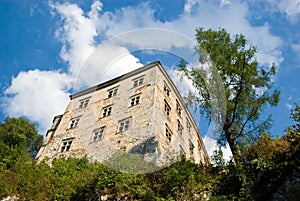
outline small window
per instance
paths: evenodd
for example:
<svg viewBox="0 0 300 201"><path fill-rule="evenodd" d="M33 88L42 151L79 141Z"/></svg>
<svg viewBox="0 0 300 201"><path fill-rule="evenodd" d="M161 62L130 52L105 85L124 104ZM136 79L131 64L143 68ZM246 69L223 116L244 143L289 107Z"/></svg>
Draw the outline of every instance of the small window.
<svg viewBox="0 0 300 201"><path fill-rule="evenodd" d="M178 133L182 135L183 133L183 128L182 124L181 124L179 119L177 119L178 127Z"/></svg>
<svg viewBox="0 0 300 201"><path fill-rule="evenodd" d="M193 155L194 153L194 146L192 142L191 141L190 139L189 142L189 146L190 154Z"/></svg>
<svg viewBox="0 0 300 201"><path fill-rule="evenodd" d="M165 106L164 110L165 108L165 113L169 116L171 109L170 105L168 104L166 100L165 101Z"/></svg>
<svg viewBox="0 0 300 201"><path fill-rule="evenodd" d="M130 118L126 118L126 119L119 121L119 125L118 132L122 132L128 130L130 126Z"/></svg>
<svg viewBox="0 0 300 201"><path fill-rule="evenodd" d="M191 125L188 119L185 120L187 121L186 125L188 132L191 132Z"/></svg>
<svg viewBox="0 0 300 201"><path fill-rule="evenodd" d="M70 126L69 127L70 129L73 128L77 127L78 123L79 123L79 119L81 118L78 117L76 118L71 119Z"/></svg>
<svg viewBox="0 0 300 201"><path fill-rule="evenodd" d="M144 82L144 77L140 77L133 80L133 87L137 87L142 85Z"/></svg>
<svg viewBox="0 0 300 201"><path fill-rule="evenodd" d="M61 152L66 152L70 150L71 146L71 145L73 141L72 139L68 140L64 140L63 143L62 141Z"/></svg>
<svg viewBox="0 0 300 201"><path fill-rule="evenodd" d="M140 103L140 95L136 96L131 98L131 102L130 105L133 106L134 106Z"/></svg>
<svg viewBox="0 0 300 201"><path fill-rule="evenodd" d="M196 141L198 142L198 148L200 152L202 150L202 146L200 140Z"/></svg>
<svg viewBox="0 0 300 201"><path fill-rule="evenodd" d="M83 99L78 102L80 102L79 107L79 108L83 108L88 106L89 100L89 98L85 99Z"/></svg>
<svg viewBox="0 0 300 201"><path fill-rule="evenodd" d="M118 87L116 87L110 90L108 90L108 98L110 98L117 95L118 89Z"/></svg>
<svg viewBox="0 0 300 201"><path fill-rule="evenodd" d="M176 99L176 110L179 115L180 117L181 115L181 110L182 110L180 105L178 101Z"/></svg>
<svg viewBox="0 0 300 201"><path fill-rule="evenodd" d="M106 117L110 115L112 111L112 106L110 106L103 108L103 110L102 117Z"/></svg>
<svg viewBox="0 0 300 201"><path fill-rule="evenodd" d="M102 139L102 138L104 131L104 127L102 127L100 128L96 130L95 130L93 134L94 134L93 137L93 141L97 141L101 139Z"/></svg>
<svg viewBox="0 0 300 201"><path fill-rule="evenodd" d="M186 153L181 145L179 145L180 149L180 156L185 157L186 157Z"/></svg>
<svg viewBox="0 0 300 201"><path fill-rule="evenodd" d="M166 83L164 83L164 92L167 96L171 96L170 95L171 90L170 89Z"/></svg>
<svg viewBox="0 0 300 201"><path fill-rule="evenodd" d="M166 124L166 127L165 134L168 141L169 142L171 142L172 137L172 133L168 126Z"/></svg>

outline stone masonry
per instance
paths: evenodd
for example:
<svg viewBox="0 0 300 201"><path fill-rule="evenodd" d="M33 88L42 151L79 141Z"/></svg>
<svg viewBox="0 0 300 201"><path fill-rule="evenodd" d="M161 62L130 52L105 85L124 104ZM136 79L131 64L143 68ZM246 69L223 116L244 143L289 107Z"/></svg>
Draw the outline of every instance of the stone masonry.
<svg viewBox="0 0 300 201"><path fill-rule="evenodd" d="M108 160L116 152L121 152L141 155L144 160L154 162L161 165L166 161L171 161L179 156L183 157L196 163L209 164L210 162L200 134L194 121L178 91L159 61L157 61L118 77L70 96L70 101L63 115L54 116L52 127L47 132L45 141L38 153L37 157L39 161L46 158L51 161L55 158L68 157L82 157L87 156L89 160L102 162Z"/></svg>

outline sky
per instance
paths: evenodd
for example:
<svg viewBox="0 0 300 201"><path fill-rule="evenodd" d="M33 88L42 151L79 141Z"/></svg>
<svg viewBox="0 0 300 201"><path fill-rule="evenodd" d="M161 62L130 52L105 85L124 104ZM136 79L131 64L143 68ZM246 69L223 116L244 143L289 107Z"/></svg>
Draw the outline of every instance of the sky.
<svg viewBox="0 0 300 201"><path fill-rule="evenodd" d="M6 117L24 117L36 124L40 133L44 134L51 125L53 117L64 112L69 100L69 95L135 69L156 60L160 60L180 90L192 89L191 83L186 80L180 81L176 68L181 57L193 63L196 56L194 50L196 28L201 28L217 30L222 27L233 36L237 34L243 34L249 43L256 46L258 50L257 59L261 66L269 66L274 62L277 66L277 73L274 79L274 87L281 91L281 100L276 108L266 108L263 115L271 114L274 120L271 132L274 136L283 136L284 128L292 123L289 119L289 115L294 103L300 103L299 79L300 75L300 0L188 0L184 1L158 0L147 1L131 0L86 0L68 1L0 0L0 121L3 122ZM209 153L211 153L216 142L207 135L208 126L202 126L203 118L194 114Z"/></svg>

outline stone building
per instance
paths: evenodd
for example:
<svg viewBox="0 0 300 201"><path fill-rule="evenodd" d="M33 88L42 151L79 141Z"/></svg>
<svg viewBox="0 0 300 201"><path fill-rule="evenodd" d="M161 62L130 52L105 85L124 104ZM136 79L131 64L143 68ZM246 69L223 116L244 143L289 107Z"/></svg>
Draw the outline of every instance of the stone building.
<svg viewBox="0 0 300 201"><path fill-rule="evenodd" d="M159 61L157 61L118 77L70 96L70 101L64 113L64 114L54 117L52 126L48 131L44 142L37 156L38 160L65 157L81 157L86 156L92 161L98 161L102 162L108 160L115 153L120 152L132 154L137 154L147 161L155 162L156 164L163 165L165 161L171 161L180 156L198 163L206 164L210 163L209 159L200 134L194 121L178 91Z"/></svg>

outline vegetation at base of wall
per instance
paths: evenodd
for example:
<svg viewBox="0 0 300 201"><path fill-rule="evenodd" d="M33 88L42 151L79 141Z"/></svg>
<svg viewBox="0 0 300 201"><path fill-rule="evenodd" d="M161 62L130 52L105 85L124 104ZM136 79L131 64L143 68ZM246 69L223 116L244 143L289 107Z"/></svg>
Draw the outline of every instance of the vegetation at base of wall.
<svg viewBox="0 0 300 201"><path fill-rule="evenodd" d="M28 149L19 149L19 155L15 158L14 145L9 152L5 152L5 158L1 158L0 185L0 198L15 196L22 200L97 200L101 199L112 200L156 200L160 201L175 200L271 200L274 195L279 192L285 180L290 178L295 174L299 174L300 160L299 156L300 144L300 133L299 122L292 126L287 128L287 133L280 138L273 139L267 134L262 135L259 139L250 145L244 145L242 152L244 161L236 163L223 161L221 150L216 151L213 158L215 165L205 166L197 165L189 161L179 161L164 169L152 173L134 174L114 170L98 162L90 163L87 158L76 159L72 158L54 159L50 167L46 160L39 163L28 154ZM291 200L297 200L300 188L299 182L292 180L285 194ZM292 114L299 113L295 116L300 117L300 109L297 105ZM300 121L295 117L294 120ZM4 141L0 142L5 145Z"/></svg>

